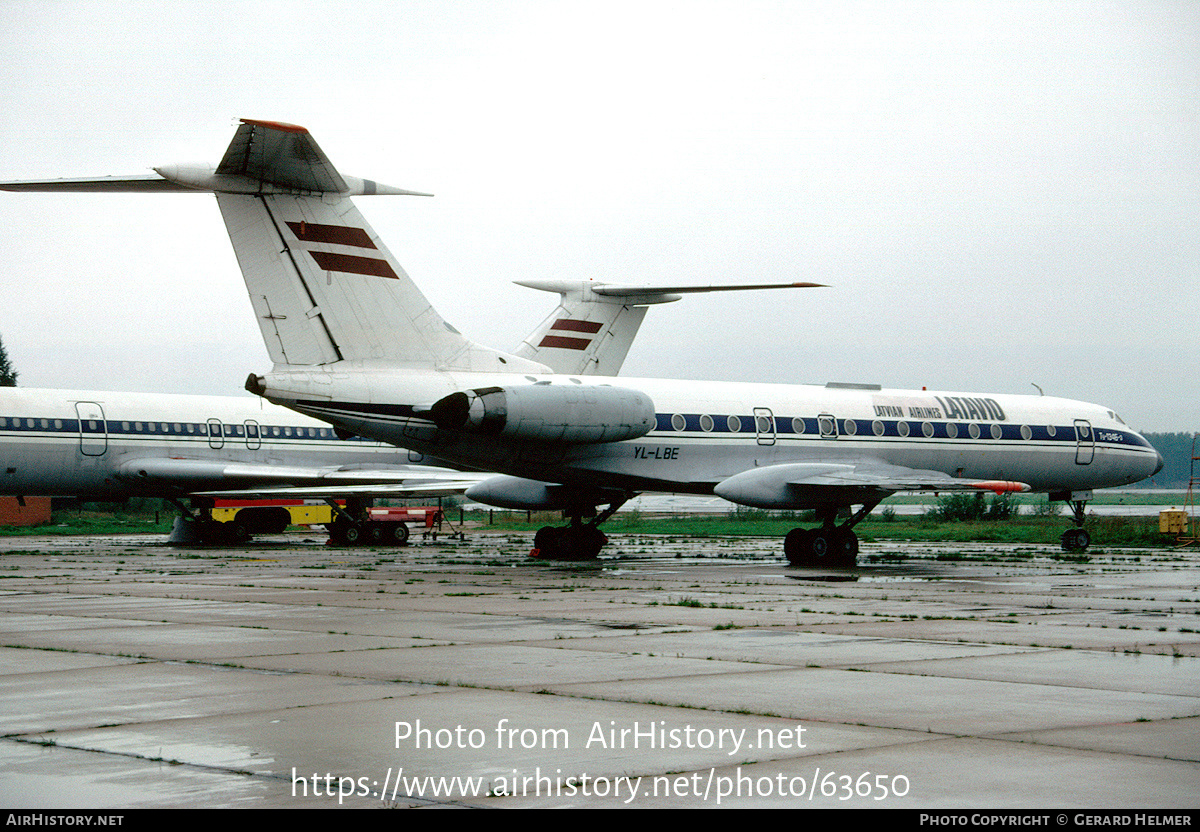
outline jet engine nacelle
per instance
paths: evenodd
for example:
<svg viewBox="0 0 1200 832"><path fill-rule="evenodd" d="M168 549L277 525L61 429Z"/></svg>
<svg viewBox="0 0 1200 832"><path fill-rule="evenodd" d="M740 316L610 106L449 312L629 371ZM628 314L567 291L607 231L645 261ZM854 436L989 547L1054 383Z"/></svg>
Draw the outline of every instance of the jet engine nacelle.
<svg viewBox="0 0 1200 832"><path fill-rule="evenodd" d="M533 384L519 387L492 387L454 393L439 400L431 408L432 419L439 428L486 435L497 435L546 442L579 443L606 443L638 438L650 432L656 425L654 406L648 396L636 390L606 386Z"/></svg>

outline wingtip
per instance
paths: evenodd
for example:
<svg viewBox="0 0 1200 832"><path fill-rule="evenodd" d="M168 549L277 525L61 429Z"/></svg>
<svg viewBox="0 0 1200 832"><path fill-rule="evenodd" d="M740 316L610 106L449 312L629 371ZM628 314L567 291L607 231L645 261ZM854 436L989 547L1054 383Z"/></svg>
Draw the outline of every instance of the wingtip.
<svg viewBox="0 0 1200 832"><path fill-rule="evenodd" d="M283 122L264 120L243 118L238 121L243 124L294 133L308 133L307 128L301 126Z"/></svg>
<svg viewBox="0 0 1200 832"><path fill-rule="evenodd" d="M1012 481L982 481L978 482L970 483L971 487L977 488L983 490L989 490L999 495L1010 493L1020 493L1032 491L1030 484Z"/></svg>

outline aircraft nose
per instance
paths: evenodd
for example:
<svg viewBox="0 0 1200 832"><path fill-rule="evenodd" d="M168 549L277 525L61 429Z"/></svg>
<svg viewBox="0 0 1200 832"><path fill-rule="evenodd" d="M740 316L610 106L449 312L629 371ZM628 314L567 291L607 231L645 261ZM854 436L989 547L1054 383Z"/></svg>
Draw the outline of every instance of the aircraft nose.
<svg viewBox="0 0 1200 832"><path fill-rule="evenodd" d="M1152 476L1160 472L1164 466L1164 460L1160 452L1156 451L1157 463L1155 468L1151 475Z"/></svg>

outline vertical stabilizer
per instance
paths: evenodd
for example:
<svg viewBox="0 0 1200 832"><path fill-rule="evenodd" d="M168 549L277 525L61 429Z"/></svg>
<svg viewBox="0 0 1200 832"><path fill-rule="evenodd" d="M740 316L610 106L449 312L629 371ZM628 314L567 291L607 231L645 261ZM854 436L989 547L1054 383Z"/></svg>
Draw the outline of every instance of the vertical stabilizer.
<svg viewBox="0 0 1200 832"><path fill-rule="evenodd" d="M276 365L326 364L343 360L375 360L401 366L504 371L512 364L500 361L501 354L476 345L454 330L434 309L368 225L348 197L333 196L220 194L216 195L269 353Z"/></svg>
<svg viewBox="0 0 1200 832"><path fill-rule="evenodd" d="M559 306L516 348L515 355L546 364L556 372L566 374L614 376L618 374L647 311L646 307L622 298L605 297L593 291L594 284L590 281L518 281L519 285L560 293ZM659 297L646 301L653 303L668 302L680 298L676 295Z"/></svg>
<svg viewBox="0 0 1200 832"><path fill-rule="evenodd" d="M2 190L66 192L215 192L271 359L279 366L307 366L356 361L375 362L390 366L488 372L547 372L547 367L473 343L448 324L433 308L368 225L349 197L359 195L426 195L339 173L305 128L278 122L243 120L218 166L173 165L154 168L157 174L83 179L0 182Z"/></svg>

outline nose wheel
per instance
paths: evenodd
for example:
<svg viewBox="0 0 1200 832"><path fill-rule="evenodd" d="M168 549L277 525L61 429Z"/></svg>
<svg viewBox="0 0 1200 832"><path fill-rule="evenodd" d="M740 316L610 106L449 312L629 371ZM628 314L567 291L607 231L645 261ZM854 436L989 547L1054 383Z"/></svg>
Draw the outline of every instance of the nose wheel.
<svg viewBox="0 0 1200 832"><path fill-rule="evenodd" d="M1065 552L1080 553L1086 551L1091 542L1090 535L1083 527L1085 519L1085 512L1087 501L1091 496L1091 492L1074 492L1076 493L1050 494L1049 499L1062 499L1070 505L1076 528L1070 529L1064 532L1061 538L1061 547Z"/></svg>

